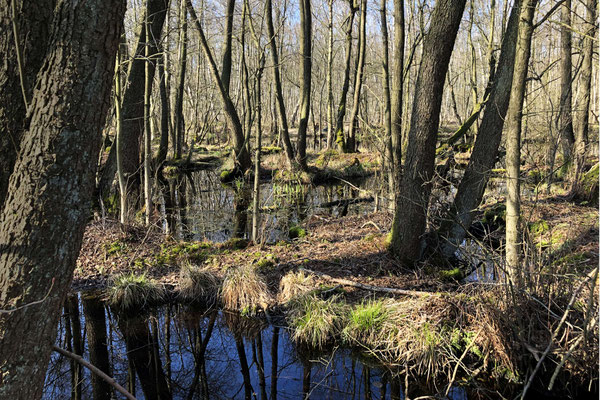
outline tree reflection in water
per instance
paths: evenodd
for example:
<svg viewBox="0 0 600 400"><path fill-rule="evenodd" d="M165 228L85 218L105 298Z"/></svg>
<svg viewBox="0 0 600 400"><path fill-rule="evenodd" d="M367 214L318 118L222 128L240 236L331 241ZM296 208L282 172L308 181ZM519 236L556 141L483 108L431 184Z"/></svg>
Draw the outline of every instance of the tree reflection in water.
<svg viewBox="0 0 600 400"><path fill-rule="evenodd" d="M85 359L94 360L98 367L108 372L122 385L129 388L138 399L219 399L244 398L265 400L310 398L315 399L403 399L406 382L403 377L398 378L385 368L355 357L349 350L332 349L325 353L316 353L294 345L286 329L276 325L269 325L261 319L252 319L226 312L198 309L190 306L172 305L131 316L119 315L96 300L77 295L67 304L59 329L57 345L75 350L74 324L85 328L80 337L81 353ZM114 396L110 387L92 377L87 369L80 370L78 379L71 379L75 372L70 361L54 353L48 369L44 394L44 399L69 399L79 397L85 399L105 399ZM430 389L411 384L410 397L431 393ZM451 391L451 399L467 399L463 390L457 389ZM73 316L78 316L78 323L73 323Z"/></svg>

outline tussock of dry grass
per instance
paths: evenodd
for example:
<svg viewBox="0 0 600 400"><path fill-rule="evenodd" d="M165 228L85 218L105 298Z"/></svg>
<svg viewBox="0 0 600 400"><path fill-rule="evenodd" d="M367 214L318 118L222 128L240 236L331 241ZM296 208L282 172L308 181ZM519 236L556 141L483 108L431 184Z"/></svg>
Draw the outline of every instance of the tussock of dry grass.
<svg viewBox="0 0 600 400"><path fill-rule="evenodd" d="M227 274L223 283L222 292L222 299L225 308L230 310L239 311L246 315L254 315L259 308L265 310L271 302L271 298L266 284L264 280L251 265L242 267L230 269Z"/></svg>
<svg viewBox="0 0 600 400"><path fill-rule="evenodd" d="M182 266L179 278L179 296L186 301L199 301L203 300L208 302L213 303L217 300L220 290L220 282L217 276L208 268L195 266L191 264L186 264Z"/></svg>
<svg viewBox="0 0 600 400"><path fill-rule="evenodd" d="M291 271L284 276L282 278L279 285L279 291L278 300L282 303L286 303L296 297L307 293L315 289L316 282L313 276L309 274L306 274L302 271L295 272Z"/></svg>
<svg viewBox="0 0 600 400"><path fill-rule="evenodd" d="M164 300L165 293L163 289L152 280L147 278L145 274L139 275L131 273L116 276L107 290L108 302L112 305L122 310L130 310L135 307L143 307L147 305L159 303Z"/></svg>

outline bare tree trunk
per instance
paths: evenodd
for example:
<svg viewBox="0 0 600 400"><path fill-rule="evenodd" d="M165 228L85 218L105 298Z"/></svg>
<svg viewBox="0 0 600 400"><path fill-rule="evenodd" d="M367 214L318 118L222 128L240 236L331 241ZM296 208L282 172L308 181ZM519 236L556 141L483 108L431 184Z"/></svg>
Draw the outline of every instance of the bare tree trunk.
<svg viewBox="0 0 600 400"><path fill-rule="evenodd" d="M383 59L382 61L384 97L384 104L385 150L385 163L387 167L388 183L388 191L391 196L394 192L394 179L393 172L394 170L392 136L391 105L390 83L389 70L389 48L387 22L386 0L381 0L380 16L383 46Z"/></svg>
<svg viewBox="0 0 600 400"><path fill-rule="evenodd" d="M563 160L563 168L566 172L571 161L572 153L575 140L573 128L572 109L572 55L571 10L571 0L565 0L561 7L561 35L560 82L561 88L559 114L556 122L561 141Z"/></svg>
<svg viewBox="0 0 600 400"><path fill-rule="evenodd" d="M178 66L177 89L176 91L174 113L175 144L175 159L181 159L183 152L183 139L185 127L185 122L183 112L183 100L185 92L185 81L187 62L187 14L185 0L180 0L179 21L179 27L180 31L179 40L179 55Z"/></svg>
<svg viewBox="0 0 600 400"><path fill-rule="evenodd" d="M128 184L127 193L129 202L136 204L140 193L140 142L144 132L144 107L145 71L146 64L144 55L145 51L146 25L142 24L135 53L129 67L122 103L122 112L123 124L122 129L123 173ZM158 51L157 43L160 39L168 7L168 0L147 0L143 20L150 20L150 33L149 56L154 59ZM98 189L102 197L107 196L114 180L116 171L116 156L109 157L107 163L103 168ZM149 68L150 81L152 85L155 70L155 62L151 62Z"/></svg>
<svg viewBox="0 0 600 400"><path fill-rule="evenodd" d="M331 149L332 146L335 139L334 134L334 127L335 125L333 113L334 113L333 106L334 99L333 92L333 0L328 0L329 19L328 22L328 42L327 65L327 149Z"/></svg>
<svg viewBox="0 0 600 400"><path fill-rule="evenodd" d="M144 23L146 27L145 31L146 35L145 58L146 58L145 67L144 109L144 178L145 212L145 222L146 226L150 226L150 221L152 210L151 157L151 140L150 117L150 107L151 85L149 70L150 68L150 59L149 44L150 40L149 31L149 21L145 19Z"/></svg>
<svg viewBox="0 0 600 400"><path fill-rule="evenodd" d="M297 147L297 158L300 168L307 169L306 160L306 139L309 115L310 111L311 83L312 49L312 13L310 0L300 0L300 22L301 26L300 43L300 53L302 57L301 92L301 103L300 118L298 130Z"/></svg>
<svg viewBox="0 0 600 400"><path fill-rule="evenodd" d="M498 66L491 83L488 103L484 110L478 135L476 139L470 159L446 219L442 224L439 232L443 239L442 252L446 258L452 257L465 237L467 231L471 225L475 216L475 212L482 200L491 171L497 160L498 149L501 141L505 115L508 107L513 76L515 54L518 32L519 0L517 0L511 11L507 27L502 43Z"/></svg>
<svg viewBox="0 0 600 400"><path fill-rule="evenodd" d="M354 0L347 0L350 8L349 15L347 19L346 40L346 50L345 69L341 95L338 107L336 122L335 134L336 138L335 139L339 149L344 152L346 151L346 142L344 134L344 119L346 112L347 94L349 89L351 61L352 57L352 34L355 12L356 14L357 8L354 4Z"/></svg>
<svg viewBox="0 0 600 400"><path fill-rule="evenodd" d="M405 36L404 5L404 0L394 0L394 62L392 76L392 114L391 151L392 181L390 189L392 208L394 207L397 201L397 193L400 185L402 164L401 158L402 154L402 136L404 85L404 58Z"/></svg>
<svg viewBox="0 0 600 400"><path fill-rule="evenodd" d="M401 189L402 195L397 202L390 242L390 251L407 265L411 265L421 257L421 240L426 227L426 216L434 170L435 148L444 83L450 58L466 0L439 0L432 13L429 31L424 39L423 50L424 57L419 68L414 100L405 166Z"/></svg>
<svg viewBox="0 0 600 400"><path fill-rule="evenodd" d="M120 46L117 52L117 61L115 79L115 97L114 101L115 105L116 123L115 153L116 157L117 175L119 187L120 201L120 222L123 224L127 224L132 210L130 208L129 198L127 195L127 184L123 169L122 156L123 158L123 134L122 129L123 123L121 106L122 100L121 77L121 51Z"/></svg>
<svg viewBox="0 0 600 400"><path fill-rule="evenodd" d="M585 32L586 36L583 43L583 61L581 69L581 89L580 93L581 99L581 106L579 107L582 111L578 123L575 139L575 171L573 177L572 185L576 187L583 172L588 142L589 120L593 63L594 39L596 36L596 20L597 0L587 0L586 9L587 7L587 19Z"/></svg>
<svg viewBox="0 0 600 400"><path fill-rule="evenodd" d="M84 227L90 216L91 195L94 184L101 134L109 104L116 52L119 41L125 6L123 1L90 1L77 3L60 1L52 15L23 15L32 23L44 25L50 33L45 51L45 67L39 71L29 105L27 120L10 127L26 126L22 136L20 154L9 180L8 196L0 213L0 321L0 374L0 399L40 399L55 336L59 312L71 283L73 269L80 250ZM0 97L0 108L12 107L8 98ZM9 126L4 121L2 128L7 133Z"/></svg>
<svg viewBox="0 0 600 400"><path fill-rule="evenodd" d="M161 108L160 142L158 152L154 161L154 164L159 171L166 158L168 153L169 141L169 120L170 116L168 95L166 83L165 62L165 58L164 54L161 54L158 60L158 70L159 88ZM161 49L160 53L164 53L164 49Z"/></svg>
<svg viewBox="0 0 600 400"><path fill-rule="evenodd" d="M281 135L284 149L289 167L292 167L294 163L294 150L290 140L288 128L288 123L283 95L280 73L280 69L279 60L276 37L274 29L272 13L272 0L266 0L265 7L266 21L271 57L271 61L273 65L272 73L275 86L275 92L279 114L279 120L281 124Z"/></svg>
<svg viewBox="0 0 600 400"><path fill-rule="evenodd" d="M249 154L245 145L245 138L241 121L233 103L221 80L214 58L210 49L203 30L192 5L191 0L185 0L190 15L199 33L200 41L214 81L218 88L223 103L224 109L233 128L232 137L234 144L234 162L236 172L242 173L250 168L252 164Z"/></svg>
<svg viewBox="0 0 600 400"><path fill-rule="evenodd" d="M533 31L533 21L537 0L523 0L520 12L519 27L515 58L514 72L511 89L510 99L506 117L507 127L506 145L507 149L506 161L507 179L506 222L506 270L509 280L519 286L522 281L522 275L519 267L521 250L519 232L520 206L520 151L522 110L526 87L526 82L531 46L531 39Z"/></svg>
<svg viewBox="0 0 600 400"><path fill-rule="evenodd" d="M357 152L357 146L356 137L359 126L359 121L358 121L362 84L363 80L366 46L366 0L361 0L360 12L359 29L358 56L358 63L355 77L353 99L353 106L350 119L351 120L351 124L346 145L346 150L349 152Z"/></svg>
<svg viewBox="0 0 600 400"><path fill-rule="evenodd" d="M233 26L233 22L235 6L235 0L227 0L226 11L226 22L223 49L221 78L225 91L229 94L231 76L232 62L232 48Z"/></svg>

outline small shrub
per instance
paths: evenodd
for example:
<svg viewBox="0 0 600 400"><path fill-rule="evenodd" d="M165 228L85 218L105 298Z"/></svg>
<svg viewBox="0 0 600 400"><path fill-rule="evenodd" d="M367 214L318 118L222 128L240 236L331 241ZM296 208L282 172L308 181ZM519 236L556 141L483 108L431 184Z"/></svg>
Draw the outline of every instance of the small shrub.
<svg viewBox="0 0 600 400"><path fill-rule="evenodd" d="M307 234L306 230L300 226L294 225L289 228L288 233L288 234L291 239L301 238L306 236Z"/></svg>

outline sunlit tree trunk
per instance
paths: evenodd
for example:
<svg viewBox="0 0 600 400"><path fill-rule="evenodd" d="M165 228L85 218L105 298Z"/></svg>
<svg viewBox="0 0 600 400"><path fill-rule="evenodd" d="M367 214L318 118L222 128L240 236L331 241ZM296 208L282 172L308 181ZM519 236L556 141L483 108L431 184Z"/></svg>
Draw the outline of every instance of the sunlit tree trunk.
<svg viewBox="0 0 600 400"><path fill-rule="evenodd" d="M381 0L380 15L383 46L383 57L382 61L384 97L384 113L385 143L385 165L387 166L388 186L388 193L393 197L394 189L394 177L393 173L394 169L394 163L392 137L391 103L389 68L389 48L387 22L386 0Z"/></svg>
<svg viewBox="0 0 600 400"><path fill-rule="evenodd" d="M334 109L333 101L334 103L333 88L333 0L328 0L328 9L329 13L328 28L328 41L327 64L327 138L327 149L331 149L332 145L335 140L334 133L334 128L335 124L334 119Z"/></svg>
<svg viewBox="0 0 600 400"><path fill-rule="evenodd" d="M430 27L423 44L423 59L420 66L415 91L402 184L400 190L402 194L397 201L389 248L392 253L407 265L411 265L421 257L421 240L426 227L426 217L434 169L435 149L439 124L439 117L446 73L463 12L466 0L439 0L436 4L431 17Z"/></svg>
<svg viewBox="0 0 600 400"><path fill-rule="evenodd" d="M498 65L490 88L488 104L484 110L478 135L476 139L470 159L448 214L439 231L442 238L442 253L447 257L452 257L464 239L475 217L477 208L481 202L492 170L496 162L510 96L510 89L512 84L516 46L518 31L519 1L517 0L511 11L506 32L503 37Z"/></svg>
<svg viewBox="0 0 600 400"><path fill-rule="evenodd" d="M342 89L337 112L335 132L335 139L340 151L345 152L346 150L346 142L344 132L344 118L346 113L347 95L349 89L350 79L352 52L352 35L354 18L357 8L354 4L354 0L347 0L350 8L349 15L346 21L347 25L346 32L346 52L344 76L343 80Z"/></svg>
<svg viewBox="0 0 600 400"><path fill-rule="evenodd" d="M572 152L575 140L573 128L572 109L572 51L571 0L565 0L561 7L561 38L560 77L561 92L560 97L559 114L557 120L557 125L561 141L564 170L567 170L571 160Z"/></svg>
<svg viewBox="0 0 600 400"><path fill-rule="evenodd" d="M297 144L297 159L301 169L307 169L306 160L306 140L308 124L308 120L310 111L311 91L312 43L312 13L310 0L300 0L300 23L301 27L300 40L300 52L302 59L301 78L300 82L301 92L300 120L299 122Z"/></svg>
<svg viewBox="0 0 600 400"><path fill-rule="evenodd" d="M581 77L580 104L581 115L578 121L575 139L575 170L572 181L574 186L578 185L584 166L588 141L590 105L592 82L593 67L594 39L596 36L596 22L597 0L587 0L586 6L587 10L586 12L585 37L583 43L583 61L581 69Z"/></svg>
<svg viewBox="0 0 600 400"><path fill-rule="evenodd" d="M174 115L175 143L175 158L178 159L182 158L185 125L185 121L183 111L183 104L187 64L187 16L185 0L180 0L179 19L179 44L177 87L175 99Z"/></svg>
<svg viewBox="0 0 600 400"><path fill-rule="evenodd" d="M533 26L533 17L538 0L522 0L519 22L519 30L516 48L514 70L509 104L506 119L507 126L506 143L507 196L506 203L506 271L510 280L519 286L522 280L520 269L521 250L519 230L520 208L520 151L522 110L526 87L526 80L530 55Z"/></svg>
<svg viewBox="0 0 600 400"><path fill-rule="evenodd" d="M366 0L361 0L359 26L358 57L357 68L355 76L353 99L353 105L350 118L350 129L346 145L346 150L349 152L353 152L357 151L357 145L356 138L359 125L359 121L358 120L363 79L365 61L366 43Z"/></svg>
<svg viewBox="0 0 600 400"><path fill-rule="evenodd" d="M392 72L392 120L391 143L392 147L391 158L393 186L391 189L391 195L392 209L396 203L397 192L401 182L402 150L403 101L404 97L404 59L405 37L404 4L404 0L394 0L394 41L393 45L394 53L394 60Z"/></svg>
<svg viewBox="0 0 600 400"><path fill-rule="evenodd" d="M146 27L145 66L145 77L144 100L144 163L144 188L145 210L145 222L146 226L150 225L150 221L152 210L152 202L151 159L151 149L150 106L151 86L150 75L149 71L151 62L150 57L149 44L150 40L149 33L149 23L147 19L144 23Z"/></svg>

